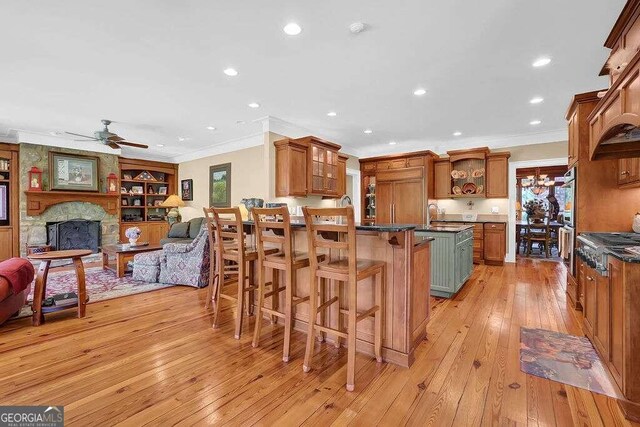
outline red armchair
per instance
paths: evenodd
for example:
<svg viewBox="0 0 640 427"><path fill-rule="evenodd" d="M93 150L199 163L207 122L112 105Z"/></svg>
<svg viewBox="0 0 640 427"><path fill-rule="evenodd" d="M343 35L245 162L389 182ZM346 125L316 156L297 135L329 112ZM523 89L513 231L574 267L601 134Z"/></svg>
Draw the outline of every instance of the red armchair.
<svg viewBox="0 0 640 427"><path fill-rule="evenodd" d="M13 258L0 263L0 325L8 319L19 312L24 305L31 289L31 285L35 273L32 264L27 260L19 258Z"/></svg>

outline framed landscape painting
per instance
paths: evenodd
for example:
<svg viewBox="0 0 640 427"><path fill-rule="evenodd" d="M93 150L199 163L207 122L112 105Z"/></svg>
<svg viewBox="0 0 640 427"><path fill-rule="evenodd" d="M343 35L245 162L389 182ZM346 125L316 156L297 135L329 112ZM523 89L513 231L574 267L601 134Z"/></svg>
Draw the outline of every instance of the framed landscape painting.
<svg viewBox="0 0 640 427"><path fill-rule="evenodd" d="M209 189L210 197L210 207L231 207L231 163L227 163L225 164L211 166L209 175L210 181Z"/></svg>
<svg viewBox="0 0 640 427"><path fill-rule="evenodd" d="M99 181L98 177L99 165L99 157L49 152L49 174L50 190L82 191L95 192L99 191Z"/></svg>

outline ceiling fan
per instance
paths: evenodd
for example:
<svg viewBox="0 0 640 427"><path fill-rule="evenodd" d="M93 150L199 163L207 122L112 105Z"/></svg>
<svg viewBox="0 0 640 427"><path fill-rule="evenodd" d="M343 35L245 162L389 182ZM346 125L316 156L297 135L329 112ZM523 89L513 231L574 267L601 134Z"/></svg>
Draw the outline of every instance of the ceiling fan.
<svg viewBox="0 0 640 427"><path fill-rule="evenodd" d="M94 136L90 136L69 132L64 132L67 134L84 138L90 140L97 141L114 149L120 149L121 145L147 149L149 147L146 145L127 141L123 138L114 133L109 131L108 127L112 122L111 120L103 119L101 121L105 128L94 132ZM74 140L77 141L86 141L84 140Z"/></svg>

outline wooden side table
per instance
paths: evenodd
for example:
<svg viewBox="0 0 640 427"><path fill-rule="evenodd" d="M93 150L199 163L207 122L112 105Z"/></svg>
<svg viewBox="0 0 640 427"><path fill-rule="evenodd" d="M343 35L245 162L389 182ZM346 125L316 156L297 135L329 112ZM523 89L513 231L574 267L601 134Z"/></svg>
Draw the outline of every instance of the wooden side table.
<svg viewBox="0 0 640 427"><path fill-rule="evenodd" d="M61 251L55 251L37 254L29 255L28 259L35 261L40 261L36 279L32 309L33 313L32 322L33 326L38 326L44 322L44 315L42 305L46 292L47 279L50 265L52 260L72 259L74 266L77 280L78 290L78 317L81 318L85 316L87 299L84 268L81 258L94 253L90 250L65 250ZM63 307L47 309L47 312L51 312L76 307L74 306L65 306Z"/></svg>

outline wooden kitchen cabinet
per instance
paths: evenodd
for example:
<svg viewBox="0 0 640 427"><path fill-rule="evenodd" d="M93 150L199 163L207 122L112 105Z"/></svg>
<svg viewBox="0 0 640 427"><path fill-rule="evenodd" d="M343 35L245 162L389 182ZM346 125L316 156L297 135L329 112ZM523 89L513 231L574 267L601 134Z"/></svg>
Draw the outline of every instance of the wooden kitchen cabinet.
<svg viewBox="0 0 640 427"><path fill-rule="evenodd" d="M342 196L346 191L346 161L347 157L339 153L340 146L311 136L301 138L279 140L274 143L276 150L276 197L303 197L311 195L334 197Z"/></svg>
<svg viewBox="0 0 640 427"><path fill-rule="evenodd" d="M441 159L434 161L434 199L443 199L450 198L451 194L451 187L450 183L451 179L450 170L450 162L448 158L444 159Z"/></svg>
<svg viewBox="0 0 640 427"><path fill-rule="evenodd" d="M595 300L596 310L596 317L593 336L593 342L606 361L609 357L610 337L610 284L608 278L599 274L598 272L594 270L595 288L596 296Z"/></svg>
<svg viewBox="0 0 640 427"><path fill-rule="evenodd" d="M636 187L640 186L640 158L627 158L623 159L618 159L618 184L620 188L629 188Z"/></svg>
<svg viewBox="0 0 640 427"><path fill-rule="evenodd" d="M425 207L416 195L423 191L423 184L421 180L402 180L396 181L378 182L376 192L376 223L381 224L399 223L406 224L420 224L424 223Z"/></svg>
<svg viewBox="0 0 640 427"><path fill-rule="evenodd" d="M503 265L506 254L506 224L502 223L486 223L484 226L484 260L485 264L498 265Z"/></svg>
<svg viewBox="0 0 640 427"><path fill-rule="evenodd" d="M361 201L362 211L366 213L365 221L371 222L371 210L367 208L373 200L375 204L375 223L380 224L398 223L421 224L426 221L426 207L434 193L434 160L438 157L430 151L417 152L371 158L360 159L360 169L363 177L362 182Z"/></svg>
<svg viewBox="0 0 640 427"><path fill-rule="evenodd" d="M457 198L508 198L508 160L510 156L510 152L501 152L491 153L487 147L481 147L472 149L447 151L448 158L441 158L434 161L434 199ZM475 192L464 194L460 194L468 184L472 184ZM454 170L464 172L466 176L453 178L451 174ZM458 193L454 192L455 187L459 188ZM473 177L473 173L480 173Z"/></svg>
<svg viewBox="0 0 640 427"><path fill-rule="evenodd" d="M584 274L580 274L581 285L584 291L583 320L583 325L587 336L593 340L597 318L597 310L596 273L591 267L585 265L584 270Z"/></svg>
<svg viewBox="0 0 640 427"><path fill-rule="evenodd" d="M573 111L573 113L568 120L568 169L574 167L579 158L580 151L579 126L579 119L577 111Z"/></svg>
<svg viewBox="0 0 640 427"><path fill-rule="evenodd" d="M496 153L488 154L486 160L486 198L509 198L508 175L508 160L511 154L507 152L505 153Z"/></svg>
<svg viewBox="0 0 640 427"><path fill-rule="evenodd" d="M307 195L307 145L300 141L290 140L275 141L276 156L275 160L276 168L276 197L282 197L296 196L303 197Z"/></svg>
<svg viewBox="0 0 640 427"><path fill-rule="evenodd" d="M338 153L337 168L337 195L340 196L347 194L347 164L348 156L343 155Z"/></svg>
<svg viewBox="0 0 640 427"><path fill-rule="evenodd" d="M619 387L622 387L622 376L624 365L624 291L623 262L617 259L612 258L609 263L609 273L610 317L609 358L608 358L610 370Z"/></svg>

